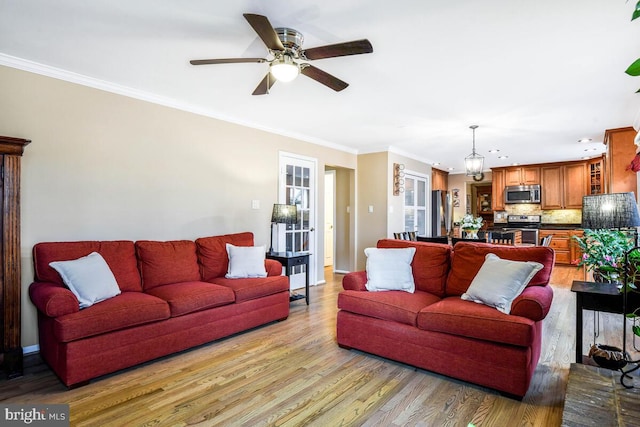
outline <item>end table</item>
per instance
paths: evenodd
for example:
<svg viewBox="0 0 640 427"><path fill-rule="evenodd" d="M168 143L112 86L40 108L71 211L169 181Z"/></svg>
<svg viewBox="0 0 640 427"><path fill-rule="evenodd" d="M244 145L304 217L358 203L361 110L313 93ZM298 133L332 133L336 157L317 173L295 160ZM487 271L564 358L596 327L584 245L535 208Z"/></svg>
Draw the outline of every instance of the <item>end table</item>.
<svg viewBox="0 0 640 427"><path fill-rule="evenodd" d="M305 265L305 296L306 304L309 305L309 256L312 255L308 252L266 252L266 258L278 261L282 264L285 269L285 275L290 277L292 267L301 265ZM290 302L299 299L291 295Z"/></svg>

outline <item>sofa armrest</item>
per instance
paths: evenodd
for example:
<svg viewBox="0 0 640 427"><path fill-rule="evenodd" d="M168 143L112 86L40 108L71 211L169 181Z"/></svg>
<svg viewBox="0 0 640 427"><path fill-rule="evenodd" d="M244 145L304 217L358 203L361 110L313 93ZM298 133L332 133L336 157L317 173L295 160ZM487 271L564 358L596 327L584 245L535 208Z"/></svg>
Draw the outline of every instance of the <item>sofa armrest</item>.
<svg viewBox="0 0 640 427"><path fill-rule="evenodd" d="M79 302L75 295L67 288L59 284L48 282L35 282L30 285L29 290L30 299L38 310L45 315L49 317L58 317L66 314L70 314L79 311Z"/></svg>
<svg viewBox="0 0 640 427"><path fill-rule="evenodd" d="M266 259L265 262L265 268L267 272L267 276L278 276L282 275L283 267L281 263L279 261L270 259Z"/></svg>
<svg viewBox="0 0 640 427"><path fill-rule="evenodd" d="M351 272L347 274L343 277L342 285L345 290L367 291L366 286L367 280L367 276L366 271L359 271L357 272Z"/></svg>
<svg viewBox="0 0 640 427"><path fill-rule="evenodd" d="M553 298L553 291L551 287L547 285L545 286L528 286L513 302L510 314L525 317L535 321L539 321L545 318L550 309Z"/></svg>

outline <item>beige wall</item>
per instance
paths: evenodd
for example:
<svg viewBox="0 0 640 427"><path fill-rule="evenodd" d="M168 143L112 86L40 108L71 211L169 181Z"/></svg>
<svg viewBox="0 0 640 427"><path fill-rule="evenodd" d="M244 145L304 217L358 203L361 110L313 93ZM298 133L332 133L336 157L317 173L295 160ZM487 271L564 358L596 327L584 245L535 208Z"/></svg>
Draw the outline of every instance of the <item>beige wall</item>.
<svg viewBox="0 0 640 427"><path fill-rule="evenodd" d="M269 244L269 223L272 204L277 200L278 158L280 150L318 159L318 175L322 176L326 163L353 171L358 163L356 155L202 116L6 67L0 67L0 134L31 139L22 162L22 217L23 317L22 346L37 344L36 313L27 296L27 288L33 278L31 249L39 241L113 239L191 239L202 236L243 231L254 232L256 244ZM323 199L318 197L318 235L323 236ZM316 272L311 272L312 282L323 280L323 262L318 262ZM355 199L355 189L348 171L344 178L353 192L345 197ZM318 196L323 194L324 180L318 179ZM251 200L259 200L260 209L251 209ZM320 238L317 252L323 254L323 243Z"/></svg>
<svg viewBox="0 0 640 427"><path fill-rule="evenodd" d="M383 152L358 155L357 167L357 219L356 270L364 270L366 260L363 250L368 247L373 247L379 239L387 236L387 206L390 181L388 173L388 152ZM369 207L372 207L373 212L369 212Z"/></svg>

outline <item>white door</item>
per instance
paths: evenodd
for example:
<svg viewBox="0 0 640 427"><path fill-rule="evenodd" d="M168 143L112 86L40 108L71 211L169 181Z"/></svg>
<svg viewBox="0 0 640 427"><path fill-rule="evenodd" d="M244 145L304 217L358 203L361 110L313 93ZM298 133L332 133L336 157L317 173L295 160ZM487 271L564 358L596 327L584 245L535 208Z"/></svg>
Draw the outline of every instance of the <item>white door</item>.
<svg viewBox="0 0 640 427"><path fill-rule="evenodd" d="M298 212L298 223L278 228L278 246L277 251L310 252L309 263L309 275L310 285L316 284L316 244L315 240L316 196L316 178L317 160L310 158L298 156L281 152L280 158L279 203L296 205ZM305 286L305 265L293 267L290 277L290 283L291 289L298 289Z"/></svg>
<svg viewBox="0 0 640 427"><path fill-rule="evenodd" d="M325 216L324 245L324 267L333 266L334 240L334 219L335 211L334 213L335 200L334 202L335 194L335 171L331 170L329 171L325 171L325 195L324 199L325 205Z"/></svg>

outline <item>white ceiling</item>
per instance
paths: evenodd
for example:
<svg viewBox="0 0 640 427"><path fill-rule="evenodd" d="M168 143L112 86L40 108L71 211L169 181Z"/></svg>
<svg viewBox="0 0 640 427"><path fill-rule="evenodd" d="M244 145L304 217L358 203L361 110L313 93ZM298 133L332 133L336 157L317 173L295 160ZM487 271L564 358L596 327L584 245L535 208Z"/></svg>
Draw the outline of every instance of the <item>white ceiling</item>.
<svg viewBox="0 0 640 427"><path fill-rule="evenodd" d="M200 0L0 0L0 63L87 84L318 143L361 153L389 150L430 163L441 162L440 169L455 168L451 173L464 172L463 158L471 152L471 124L477 124L476 139L477 151L486 157L485 167L579 159L603 152L604 129L640 124L640 80L623 72L640 54L640 22L629 22L636 1L612 0L457 0L325 0L256 0L230 1ZM313 61L313 65L351 84L345 91L336 92L302 75L290 83L276 83L268 96L250 95L268 70L268 64L243 64L191 66L188 60L231 57L266 57L266 48L241 14L249 12L266 15L274 26L288 26L305 34L304 48L365 38L372 42L374 53ZM509 159L501 160L488 150L497 149ZM592 138L592 143L578 144L579 138Z"/></svg>

